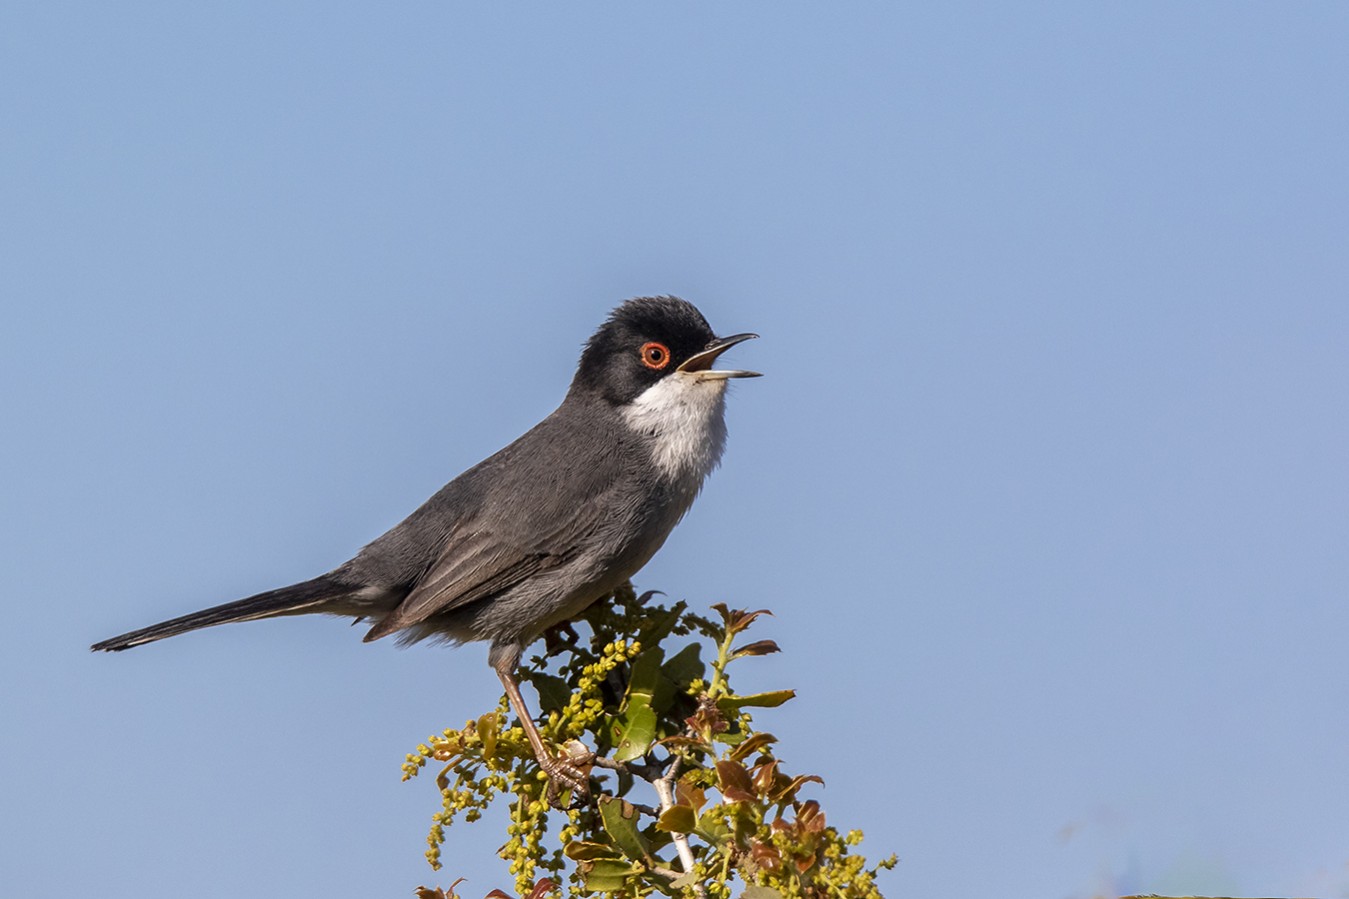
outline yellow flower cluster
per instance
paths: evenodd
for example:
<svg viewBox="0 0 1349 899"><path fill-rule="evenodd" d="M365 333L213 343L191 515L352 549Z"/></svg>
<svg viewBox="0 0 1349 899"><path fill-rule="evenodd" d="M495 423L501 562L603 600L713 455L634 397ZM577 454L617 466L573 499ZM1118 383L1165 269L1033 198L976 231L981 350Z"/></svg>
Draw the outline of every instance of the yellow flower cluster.
<svg viewBox="0 0 1349 899"><path fill-rule="evenodd" d="M544 736L560 744L572 739L578 739L591 730L606 714L605 704L601 694L601 688L609 674L635 657L642 649L638 641L615 640L602 647L597 662L584 666L576 682L576 687L562 712L551 712L543 727Z"/></svg>

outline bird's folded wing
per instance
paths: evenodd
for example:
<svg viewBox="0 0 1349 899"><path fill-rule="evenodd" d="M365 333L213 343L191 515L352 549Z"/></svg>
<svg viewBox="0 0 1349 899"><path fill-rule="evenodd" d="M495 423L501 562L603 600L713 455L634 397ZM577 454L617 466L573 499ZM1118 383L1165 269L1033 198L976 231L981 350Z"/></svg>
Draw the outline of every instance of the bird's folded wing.
<svg viewBox="0 0 1349 899"><path fill-rule="evenodd" d="M563 561L563 556L540 550L526 550L502 541L493 535L479 532L461 532L451 535L432 565L400 604L371 630L366 639L372 640L421 622L437 614L457 608L501 592Z"/></svg>

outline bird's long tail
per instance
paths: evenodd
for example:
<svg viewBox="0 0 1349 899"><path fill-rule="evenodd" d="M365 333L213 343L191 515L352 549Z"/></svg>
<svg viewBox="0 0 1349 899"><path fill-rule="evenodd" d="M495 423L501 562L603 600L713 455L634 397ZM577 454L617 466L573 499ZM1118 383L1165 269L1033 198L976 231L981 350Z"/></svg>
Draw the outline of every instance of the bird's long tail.
<svg viewBox="0 0 1349 899"><path fill-rule="evenodd" d="M352 585L341 583L330 575L323 575L315 579L280 588L169 620L99 642L90 647L95 651L119 651L191 631L220 624L310 612L320 612L332 601L354 592Z"/></svg>

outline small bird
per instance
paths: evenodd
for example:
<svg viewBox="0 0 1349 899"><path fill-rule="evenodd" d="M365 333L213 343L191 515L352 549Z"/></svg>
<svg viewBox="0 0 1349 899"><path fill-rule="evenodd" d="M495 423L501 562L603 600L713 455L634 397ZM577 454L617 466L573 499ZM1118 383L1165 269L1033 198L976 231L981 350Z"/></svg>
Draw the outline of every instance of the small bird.
<svg viewBox="0 0 1349 899"><path fill-rule="evenodd" d="M548 751L525 705L515 672L524 649L551 626L567 621L629 579L654 555L689 508L721 456L725 445L724 401L728 379L759 376L757 372L712 369L722 352L757 335L748 332L718 339L695 306L673 296L634 298L617 307L586 343L568 392L558 408L518 440L453 479L413 513L340 566L315 578L166 621L94 644L94 651L118 651L212 625L317 612L374 621L365 642L396 634L403 645L429 638L451 642L490 641L488 661L499 677L540 764L551 778L550 796L561 786L585 796L589 779L577 765Z"/></svg>

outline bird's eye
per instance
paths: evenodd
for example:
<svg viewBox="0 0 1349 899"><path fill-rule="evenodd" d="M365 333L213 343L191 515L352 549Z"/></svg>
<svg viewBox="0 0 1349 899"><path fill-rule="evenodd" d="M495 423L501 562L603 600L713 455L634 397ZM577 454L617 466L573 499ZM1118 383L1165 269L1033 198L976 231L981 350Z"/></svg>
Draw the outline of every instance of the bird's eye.
<svg viewBox="0 0 1349 899"><path fill-rule="evenodd" d="M662 370L667 366L670 360L670 350L664 345L657 342L647 342L640 349L640 360L649 368L656 370Z"/></svg>

